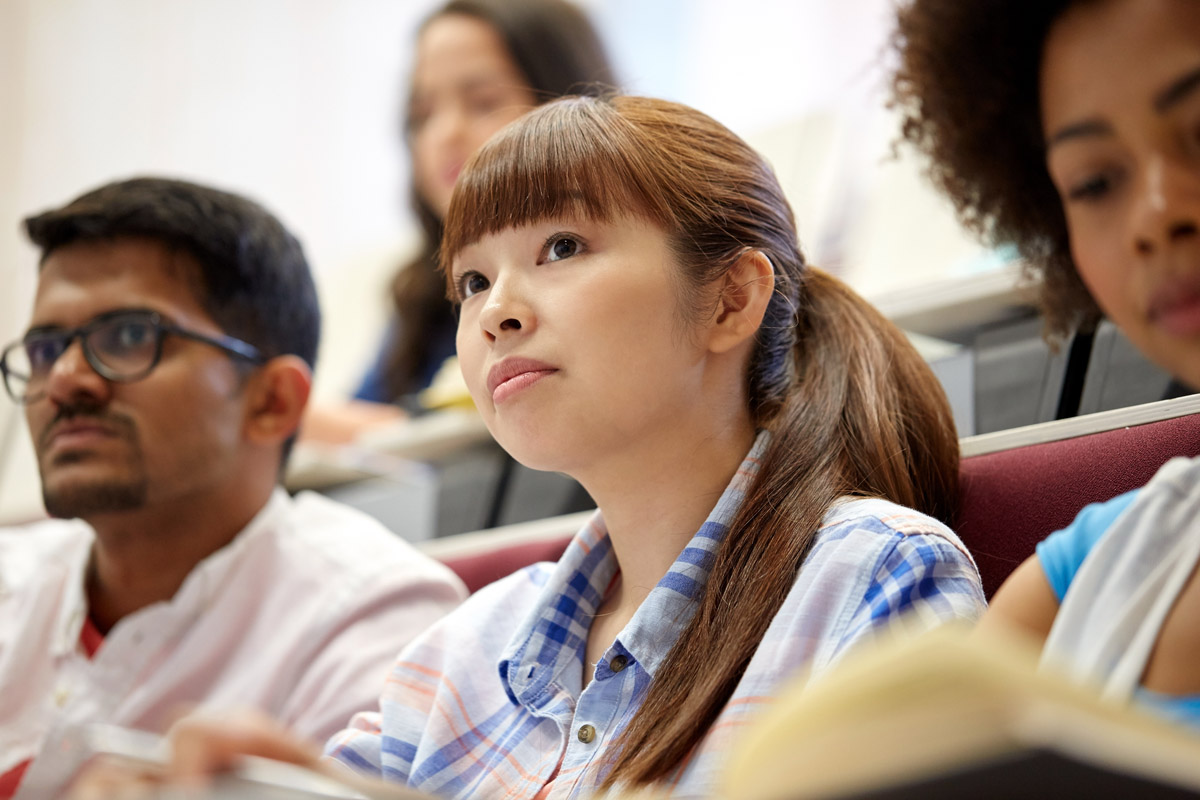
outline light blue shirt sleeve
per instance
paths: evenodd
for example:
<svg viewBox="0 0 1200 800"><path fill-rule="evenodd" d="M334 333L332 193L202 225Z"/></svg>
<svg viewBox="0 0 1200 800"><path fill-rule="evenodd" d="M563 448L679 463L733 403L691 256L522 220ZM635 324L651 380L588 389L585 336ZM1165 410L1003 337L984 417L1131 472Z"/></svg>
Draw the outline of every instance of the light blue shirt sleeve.
<svg viewBox="0 0 1200 800"><path fill-rule="evenodd" d="M1084 508L1068 526L1050 535L1036 546L1036 552L1049 583L1060 603L1079 568L1087 555L1120 514L1135 500L1141 489L1136 489L1103 502L1090 504Z"/></svg>

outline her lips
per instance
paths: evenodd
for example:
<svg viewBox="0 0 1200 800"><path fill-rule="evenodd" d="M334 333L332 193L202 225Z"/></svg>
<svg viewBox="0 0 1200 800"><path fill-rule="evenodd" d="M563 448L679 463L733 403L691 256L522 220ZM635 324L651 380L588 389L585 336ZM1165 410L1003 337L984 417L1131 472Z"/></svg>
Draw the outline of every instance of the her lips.
<svg viewBox="0 0 1200 800"><path fill-rule="evenodd" d="M555 367L540 361L524 358L508 358L494 365L489 371L487 381L488 390L496 404L508 397L532 385L541 379L557 371Z"/></svg>
<svg viewBox="0 0 1200 800"><path fill-rule="evenodd" d="M1153 296L1148 315L1151 322L1160 326L1169 334L1183 336L1200 333L1200 281L1176 281L1162 288Z"/></svg>

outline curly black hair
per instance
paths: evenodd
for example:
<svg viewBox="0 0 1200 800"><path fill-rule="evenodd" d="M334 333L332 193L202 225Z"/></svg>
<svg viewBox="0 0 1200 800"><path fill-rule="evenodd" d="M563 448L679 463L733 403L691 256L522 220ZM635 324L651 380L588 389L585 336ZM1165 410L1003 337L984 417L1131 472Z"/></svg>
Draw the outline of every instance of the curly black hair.
<svg viewBox="0 0 1200 800"><path fill-rule="evenodd" d="M899 56L899 67L893 79L891 104L901 113L902 137L929 158L928 175L952 199L962 223L993 245L1014 244L1029 276L1035 280L1049 338L1058 339L1095 323L1101 313L1080 278L1070 255L1067 226L1061 202L1046 168L1039 99L1039 72L1044 41L1054 21L1070 6L1087 0L913 0L900 8L893 45Z"/></svg>

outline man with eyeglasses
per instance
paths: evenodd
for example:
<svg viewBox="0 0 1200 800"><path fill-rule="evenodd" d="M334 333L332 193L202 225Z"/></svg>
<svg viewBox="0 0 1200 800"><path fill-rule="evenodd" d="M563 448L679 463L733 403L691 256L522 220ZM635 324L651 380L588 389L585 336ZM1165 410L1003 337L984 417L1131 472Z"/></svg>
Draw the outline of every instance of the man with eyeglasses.
<svg viewBox="0 0 1200 800"><path fill-rule="evenodd" d="M312 278L298 242L265 209L239 196L180 181L145 178L109 184L24 222L42 254L31 322L24 336L0 351L0 370L8 395L23 406L37 456L45 506L53 519L0 534L0 796L56 797L89 754L80 734L92 721L162 732L185 705L257 707L317 739L337 731L353 713L371 706L399 648L463 597L456 577L363 515L313 494L288 497L277 483L309 394L320 319Z"/></svg>

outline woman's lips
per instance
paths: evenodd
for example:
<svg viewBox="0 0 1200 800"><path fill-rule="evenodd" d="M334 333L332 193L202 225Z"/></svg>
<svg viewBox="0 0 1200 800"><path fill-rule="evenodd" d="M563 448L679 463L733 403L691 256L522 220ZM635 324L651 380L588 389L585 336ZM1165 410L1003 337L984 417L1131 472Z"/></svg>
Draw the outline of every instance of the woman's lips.
<svg viewBox="0 0 1200 800"><path fill-rule="evenodd" d="M1169 334L1177 336L1187 336L1200 334L1200 281L1176 281L1156 292L1150 305L1149 320L1163 329Z"/></svg>
<svg viewBox="0 0 1200 800"><path fill-rule="evenodd" d="M488 372L487 386L494 403L498 404L519 392L535 384L544 378L558 371L556 367L534 359L515 357L510 357L494 365Z"/></svg>
<svg viewBox="0 0 1200 800"><path fill-rule="evenodd" d="M556 371L551 369L526 372L522 373L500 384L492 393L493 403L498 405L517 393L533 385Z"/></svg>

